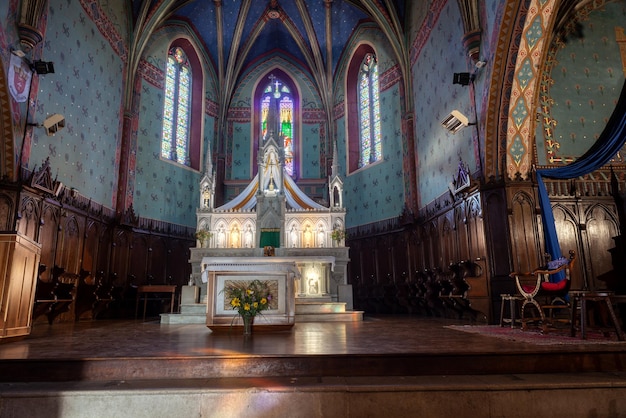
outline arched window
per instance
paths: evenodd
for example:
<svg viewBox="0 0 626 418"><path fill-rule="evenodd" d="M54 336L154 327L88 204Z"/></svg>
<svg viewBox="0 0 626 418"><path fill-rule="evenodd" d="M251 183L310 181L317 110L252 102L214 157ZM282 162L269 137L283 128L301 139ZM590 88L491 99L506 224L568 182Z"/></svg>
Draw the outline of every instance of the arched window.
<svg viewBox="0 0 626 418"><path fill-rule="evenodd" d="M254 100L255 106L253 127L255 127L253 157L252 161L256 161L258 148L268 139L271 134L279 146L284 146L285 168L288 175L297 180L299 172L298 160L299 156L298 144L299 120L299 93L296 85L289 75L279 68L275 68L260 79L254 91ZM254 164L252 172L256 172L257 168Z"/></svg>
<svg viewBox="0 0 626 418"><path fill-rule="evenodd" d="M381 135L381 129L379 97L378 69L376 58L373 53L367 53L362 62L359 73L358 93L359 99L359 143L360 147L359 168L380 160L382 152Z"/></svg>
<svg viewBox="0 0 626 418"><path fill-rule="evenodd" d="M260 105L261 109L261 138L265 140L272 135L279 145L283 144L285 161L285 169L288 174L293 177L294 173L294 157L293 140L294 122L293 118L294 112L294 102L291 90L285 82L272 74L268 76L269 82L265 85L261 99Z"/></svg>
<svg viewBox="0 0 626 418"><path fill-rule="evenodd" d="M382 159L382 141L379 90L378 68L376 56L371 46L363 44L356 49L347 71L347 97L348 153L348 171L352 172Z"/></svg>
<svg viewBox="0 0 626 418"><path fill-rule="evenodd" d="M190 128L192 76L191 67L184 50L180 47L172 47L168 53L165 80L165 92L163 118L161 157L186 165L191 165L189 148Z"/></svg>

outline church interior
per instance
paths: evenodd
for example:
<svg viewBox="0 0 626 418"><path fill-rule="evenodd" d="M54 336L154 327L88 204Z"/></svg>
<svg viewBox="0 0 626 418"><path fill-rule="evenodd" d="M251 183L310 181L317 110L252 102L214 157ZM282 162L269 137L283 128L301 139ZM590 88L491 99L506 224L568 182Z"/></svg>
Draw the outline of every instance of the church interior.
<svg viewBox="0 0 626 418"><path fill-rule="evenodd" d="M0 297L0 417L172 416L347 417L382 416L622 416L626 410L626 205L626 0L180 0L78 1L10 0L0 3ZM225 294L230 285L258 281L271 284L267 311L254 319L252 336L244 336L237 301Z"/></svg>

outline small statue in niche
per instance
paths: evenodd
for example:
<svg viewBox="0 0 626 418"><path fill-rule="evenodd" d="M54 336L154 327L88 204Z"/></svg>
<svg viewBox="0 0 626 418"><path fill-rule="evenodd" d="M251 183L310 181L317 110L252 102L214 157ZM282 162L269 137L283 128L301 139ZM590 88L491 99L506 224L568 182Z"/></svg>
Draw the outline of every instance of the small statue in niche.
<svg viewBox="0 0 626 418"><path fill-rule="evenodd" d="M234 248L239 248L240 235L239 232L238 228L235 226L233 230L231 232L231 247Z"/></svg>
<svg viewBox="0 0 626 418"><path fill-rule="evenodd" d="M298 242L297 231L295 227L295 225L293 225L290 231L290 237L291 243L294 248L298 246Z"/></svg>
<svg viewBox="0 0 626 418"><path fill-rule="evenodd" d="M209 208L210 206L210 192L208 186L204 188L203 195L203 208Z"/></svg>
<svg viewBox="0 0 626 418"><path fill-rule="evenodd" d="M322 224L318 228L318 246L321 247L325 247L325 232Z"/></svg>
<svg viewBox="0 0 626 418"><path fill-rule="evenodd" d="M248 225L244 235L244 246L247 248L252 248L252 231L250 225Z"/></svg>
<svg viewBox="0 0 626 418"><path fill-rule="evenodd" d="M224 248L225 246L225 234L224 229L222 226L219 230L218 234L217 245L218 248Z"/></svg>

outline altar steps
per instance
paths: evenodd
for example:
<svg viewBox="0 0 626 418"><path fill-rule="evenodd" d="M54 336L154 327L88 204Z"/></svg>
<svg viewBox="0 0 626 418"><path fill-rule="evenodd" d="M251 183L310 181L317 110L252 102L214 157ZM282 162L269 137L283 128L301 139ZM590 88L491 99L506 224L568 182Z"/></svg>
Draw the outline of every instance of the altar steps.
<svg viewBox="0 0 626 418"><path fill-rule="evenodd" d="M363 311L352 311L346 310L346 302L333 302L326 300L314 300L300 301L296 300L295 319L296 322L351 322L363 320ZM180 304L180 313L167 313L161 314L161 324L173 325L176 324L206 324L206 305L201 303L194 304Z"/></svg>
<svg viewBox="0 0 626 418"><path fill-rule="evenodd" d="M296 299L295 310L295 322L351 322L363 320L363 311L350 311L346 310L346 302L333 302L325 300L300 300Z"/></svg>
<svg viewBox="0 0 626 418"><path fill-rule="evenodd" d="M206 308L206 304L202 303L194 303L192 304L180 304L180 313L167 313L161 314L161 324L173 325L174 324L206 324L207 320Z"/></svg>

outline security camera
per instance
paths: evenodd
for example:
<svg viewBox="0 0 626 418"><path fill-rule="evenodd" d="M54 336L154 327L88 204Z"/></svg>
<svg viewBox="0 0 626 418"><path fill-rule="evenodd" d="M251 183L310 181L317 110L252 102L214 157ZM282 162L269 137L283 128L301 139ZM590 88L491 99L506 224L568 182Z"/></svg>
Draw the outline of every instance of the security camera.
<svg viewBox="0 0 626 418"><path fill-rule="evenodd" d="M59 114L53 114L46 119L42 124L48 136L54 136L55 133L65 127L65 119L63 115Z"/></svg>

